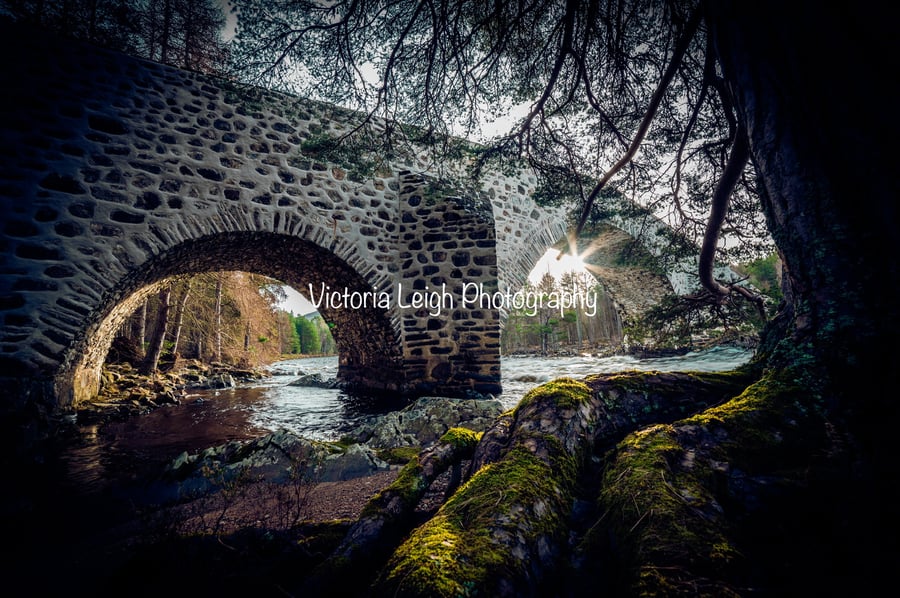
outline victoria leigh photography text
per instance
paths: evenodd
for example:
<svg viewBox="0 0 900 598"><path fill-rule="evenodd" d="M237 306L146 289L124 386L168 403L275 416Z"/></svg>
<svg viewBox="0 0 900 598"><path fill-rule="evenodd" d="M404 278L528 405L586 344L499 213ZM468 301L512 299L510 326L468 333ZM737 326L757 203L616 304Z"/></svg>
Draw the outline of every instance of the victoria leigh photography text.
<svg viewBox="0 0 900 598"><path fill-rule="evenodd" d="M571 288L544 292L534 288L528 288L515 291L487 291L482 283L463 282L456 293L451 292L445 283L438 289L431 289L427 286L423 289L404 290L403 283L397 283L394 295L386 291L357 291L346 288L334 289L322 283L308 285L309 298L316 309L361 309L374 308L389 309L395 300L398 308L427 309L430 316L439 317L444 310L465 309L499 309L524 311L528 316L534 316L542 309L557 310L562 317L566 310L579 309L590 318L597 314L597 298L592 290L579 289L574 283Z"/></svg>

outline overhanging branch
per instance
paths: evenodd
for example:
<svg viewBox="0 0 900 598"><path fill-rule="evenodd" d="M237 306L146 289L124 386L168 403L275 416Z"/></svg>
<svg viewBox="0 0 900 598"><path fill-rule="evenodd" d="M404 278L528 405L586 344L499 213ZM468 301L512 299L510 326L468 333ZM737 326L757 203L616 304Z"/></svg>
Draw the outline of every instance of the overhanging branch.
<svg viewBox="0 0 900 598"><path fill-rule="evenodd" d="M699 271L700 283L704 288L717 295L726 296L731 293L731 288L716 281L713 273L716 250L722 226L725 219L733 190L749 159L749 145L746 130L743 126L739 126L723 173L716 187L712 200L712 205L706 228L699 258Z"/></svg>
<svg viewBox="0 0 900 598"><path fill-rule="evenodd" d="M627 151L599 180L585 200L581 215L574 233L575 238L579 235L588 219L593 204L600 192L618 171L631 161L638 150L656 114L667 89L683 60L691 41L698 30L701 19L701 11L698 7L689 19L681 36L676 45L673 56L657 87L652 96L644 116Z"/></svg>

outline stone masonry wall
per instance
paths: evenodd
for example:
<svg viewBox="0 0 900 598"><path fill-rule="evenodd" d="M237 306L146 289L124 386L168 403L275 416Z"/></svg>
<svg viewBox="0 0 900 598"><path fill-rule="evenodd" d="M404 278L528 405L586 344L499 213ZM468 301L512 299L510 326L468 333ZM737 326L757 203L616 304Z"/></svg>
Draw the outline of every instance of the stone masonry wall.
<svg viewBox="0 0 900 598"><path fill-rule="evenodd" d="M355 177L345 168L302 153L302 143L313 135L340 134L353 122L353 115L342 109L229 83L2 24L0 41L9 56L28 56L28 61L6 60L0 71L3 112L0 136L0 374L14 402L46 401L52 407L72 404L96 392L100 367L116 329L134 306L162 280L181 273L237 269L272 275L304 292L309 283L354 292L387 292L391 305L354 310L324 307L319 310L335 324L343 377L360 386L392 391L461 393L465 389L495 392L499 387L499 330L502 314L487 311L446 311L441 321L402 307L396 289L456 281L458 276L496 288L520 283L543 249L530 247L533 240L560 236L564 226L558 214L537 210L530 198L528 184L497 175L486 178L485 188L468 199L425 178L400 181L399 170L423 170L415 158L370 178ZM412 206L413 196L429 199Z"/></svg>
<svg viewBox="0 0 900 598"><path fill-rule="evenodd" d="M455 197L436 198L423 191L428 183L419 176L405 172L401 179L400 205L401 209L400 239L406 248L400 252L401 278L412 283L404 287L400 298L404 307L401 311L404 357L407 374L427 386L434 385L435 389L453 387L455 393L462 394L466 391L500 392L500 315L498 309L480 309L478 305L464 306L463 293L466 283L479 282L491 291L497 289L497 267L495 230L490 203L469 198ZM417 296L422 298L419 306L414 305Z"/></svg>

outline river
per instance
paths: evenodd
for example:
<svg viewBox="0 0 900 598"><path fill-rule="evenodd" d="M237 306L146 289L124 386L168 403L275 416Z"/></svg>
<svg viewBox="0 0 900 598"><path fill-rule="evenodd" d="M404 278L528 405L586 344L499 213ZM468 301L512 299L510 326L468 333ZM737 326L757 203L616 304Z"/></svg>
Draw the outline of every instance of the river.
<svg viewBox="0 0 900 598"><path fill-rule="evenodd" d="M401 403L391 404L348 395L338 390L290 385L302 374L320 374L326 380L337 373L337 357L323 357L281 361L269 367L270 377L231 389L188 392L180 405L165 406L143 415L98 426L80 426L80 440L68 448L63 456L70 481L85 489L104 486L115 478L121 481L138 479L144 466L169 460L184 451L193 452L231 440L252 438L283 428L312 439L335 440L365 417L401 408ZM586 355L554 358L524 357L504 357L501 364L504 391L498 398L506 409L515 406L529 389L551 379L564 376L579 378L591 374L635 369L668 371L689 370L712 371L729 370L746 362L752 355L751 351L730 347L719 347L678 356L657 358L639 358L625 355L599 358Z"/></svg>
<svg viewBox="0 0 900 598"><path fill-rule="evenodd" d="M261 400L246 405L249 424L265 430L288 429L300 435L323 440L335 440L344 431L372 412L364 401L356 400L334 390L290 386L298 371L305 373L321 373L324 379L333 377L337 370L337 358L311 358L280 362L270 368L275 375L264 384ZM497 397L506 409L513 408L531 388L557 377L581 378L590 374L616 372L631 369L669 371L687 370L718 371L732 369L746 362L753 354L747 350L730 347L719 347L678 356L642 359L626 355L606 357L581 356L547 358L533 357L504 357L501 362L503 377L503 393ZM235 394L245 394L249 389L234 389Z"/></svg>

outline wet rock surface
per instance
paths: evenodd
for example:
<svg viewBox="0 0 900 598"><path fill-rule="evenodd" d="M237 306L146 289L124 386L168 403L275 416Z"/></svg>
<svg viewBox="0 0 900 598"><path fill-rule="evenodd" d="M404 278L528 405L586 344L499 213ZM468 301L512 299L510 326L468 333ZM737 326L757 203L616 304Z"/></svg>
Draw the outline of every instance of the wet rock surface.
<svg viewBox="0 0 900 598"><path fill-rule="evenodd" d="M284 429L249 441L236 440L191 454L184 452L168 464L163 474L152 484L155 500L173 500L220 490L236 483L265 481L275 483L289 483L302 479L312 482L331 482L351 480L390 469L391 465L379 456L379 449L407 447L416 449L432 445L452 427L463 427L479 432L484 431L502 411L501 402L494 400L423 397L401 410L372 418L345 435L342 442L326 442L307 439Z"/></svg>
<svg viewBox="0 0 900 598"><path fill-rule="evenodd" d="M295 482L315 483L344 481L370 475L389 469L389 465L378 457L373 448L360 444L347 446L336 443L308 440L288 431L280 431L249 441L233 441L192 454L185 452L170 462L158 480L151 485L157 501L178 500L225 489L236 485L254 482L288 483Z"/></svg>
<svg viewBox="0 0 900 598"><path fill-rule="evenodd" d="M501 401L489 399L460 399L441 397L422 397L404 409L381 416L373 417L348 433L347 437L375 448L392 448L406 446L426 446L432 444L452 427L463 427L476 431L484 431L503 410Z"/></svg>
<svg viewBox="0 0 900 598"><path fill-rule="evenodd" d="M168 371L145 376L129 363L106 364L103 369L99 394L91 400L76 405L76 418L81 423L97 423L141 414L164 405L180 404L189 390L233 388L237 385L259 380L268 374L262 369L250 369L219 363L206 364L191 359Z"/></svg>
<svg viewBox="0 0 900 598"><path fill-rule="evenodd" d="M289 384L290 386L307 387L313 387L331 389L336 389L342 387L341 383L335 378L325 378L320 373L306 374L300 373L298 378Z"/></svg>

